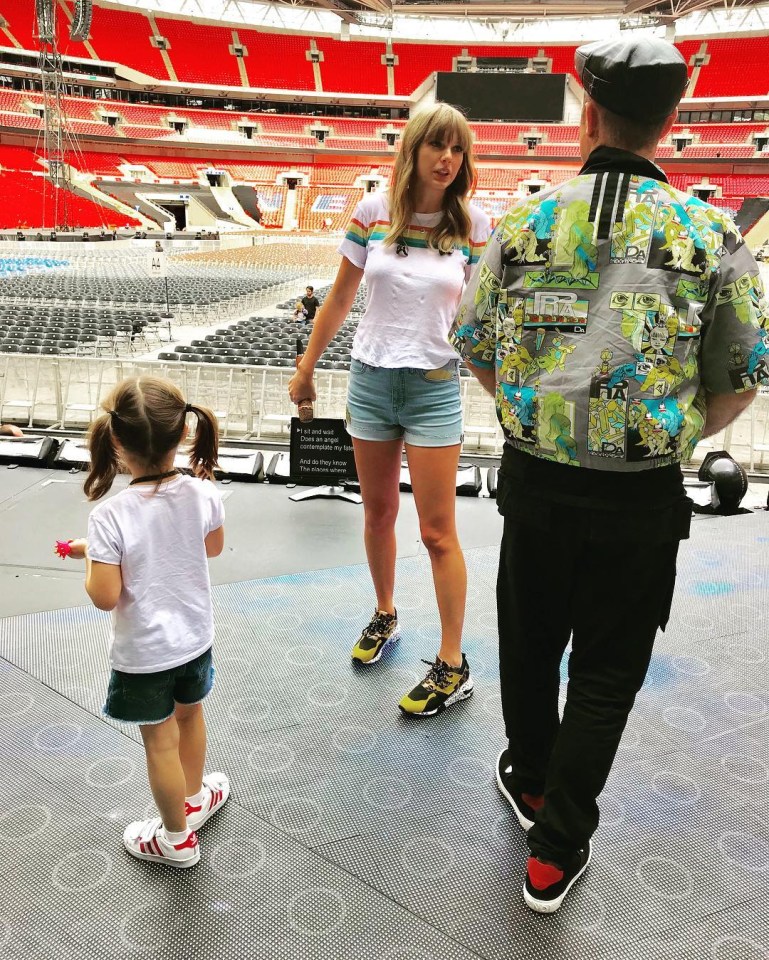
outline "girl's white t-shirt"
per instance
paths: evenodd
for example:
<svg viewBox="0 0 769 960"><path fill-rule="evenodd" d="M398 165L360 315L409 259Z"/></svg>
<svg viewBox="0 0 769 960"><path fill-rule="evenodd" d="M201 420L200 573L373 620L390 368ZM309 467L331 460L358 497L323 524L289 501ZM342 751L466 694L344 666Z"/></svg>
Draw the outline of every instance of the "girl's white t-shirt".
<svg viewBox="0 0 769 960"><path fill-rule="evenodd" d="M152 673L183 665L206 651L213 643L214 631L210 580L204 538L224 523L224 507L214 483L182 475L157 487L151 484L129 487L94 508L90 516L88 526L88 554L91 560L120 566L123 588L113 615L114 632L110 660L113 669L129 673Z"/></svg>
<svg viewBox="0 0 769 960"><path fill-rule="evenodd" d="M415 215L404 237L407 256L399 255L395 246L382 244L390 224L387 192L368 194L358 205L338 252L364 271L367 291L366 309L355 334L351 355L355 359L375 367L435 369L458 357L447 339L471 268L478 260L492 231L487 214L473 204L469 205L472 226L469 243L446 256L426 245L431 231L441 219L441 213Z"/></svg>

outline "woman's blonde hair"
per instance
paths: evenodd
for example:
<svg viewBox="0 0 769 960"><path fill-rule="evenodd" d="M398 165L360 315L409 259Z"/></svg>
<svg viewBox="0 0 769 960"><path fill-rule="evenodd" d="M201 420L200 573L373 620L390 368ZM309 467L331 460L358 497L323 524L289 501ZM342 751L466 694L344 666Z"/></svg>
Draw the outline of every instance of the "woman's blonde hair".
<svg viewBox="0 0 769 960"><path fill-rule="evenodd" d="M414 213L414 189L416 185L417 155L421 143L435 140L445 143L457 143L463 148L463 162L453 182L446 188L441 219L431 232L428 245L447 254L456 246L467 243L471 230L471 220L468 205L468 195L474 186L476 174L472 154L473 136L465 116L452 105L439 103L421 110L411 117L403 130L400 148L395 161L392 185L388 193L389 203L390 227L383 242L388 245L396 243L409 227Z"/></svg>

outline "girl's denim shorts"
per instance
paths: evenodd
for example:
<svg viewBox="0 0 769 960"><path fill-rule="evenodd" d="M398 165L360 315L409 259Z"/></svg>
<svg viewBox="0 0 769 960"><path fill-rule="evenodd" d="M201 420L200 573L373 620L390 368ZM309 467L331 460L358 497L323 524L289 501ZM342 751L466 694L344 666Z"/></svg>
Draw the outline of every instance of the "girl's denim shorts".
<svg viewBox="0 0 769 960"><path fill-rule="evenodd" d="M202 701L211 691L214 681L214 669L212 661L212 649L210 648L194 659L177 667L155 673L137 674L112 670L106 702L102 711L105 716L118 721L143 725L159 724L173 715L176 703L191 705Z"/></svg>
<svg viewBox="0 0 769 960"><path fill-rule="evenodd" d="M402 439L408 444L423 447L440 447L460 444L463 438L462 411L458 370L458 361L449 361L445 366L431 370L412 368L393 368L374 367L352 358L350 370L346 420L348 434L357 439L375 441Z"/></svg>

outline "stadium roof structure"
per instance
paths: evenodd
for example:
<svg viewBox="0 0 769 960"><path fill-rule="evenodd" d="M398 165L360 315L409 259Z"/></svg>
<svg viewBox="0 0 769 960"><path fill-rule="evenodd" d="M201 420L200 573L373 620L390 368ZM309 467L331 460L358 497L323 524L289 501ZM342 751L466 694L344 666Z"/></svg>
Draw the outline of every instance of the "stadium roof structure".
<svg viewBox="0 0 769 960"><path fill-rule="evenodd" d="M442 17L504 18L508 20L521 18L586 17L602 16L642 20L638 25L651 25L672 23L693 13L715 8L722 10L763 5L755 0L272 0L277 6L308 7L330 11L349 22L356 22L359 14Z"/></svg>

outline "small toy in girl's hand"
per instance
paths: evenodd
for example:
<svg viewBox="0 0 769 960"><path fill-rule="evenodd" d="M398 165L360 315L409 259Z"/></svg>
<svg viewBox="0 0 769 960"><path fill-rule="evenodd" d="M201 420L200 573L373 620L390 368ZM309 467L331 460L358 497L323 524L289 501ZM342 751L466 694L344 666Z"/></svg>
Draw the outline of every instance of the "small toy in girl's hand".
<svg viewBox="0 0 769 960"><path fill-rule="evenodd" d="M86 558L87 541L83 538L64 541L57 541L55 545L55 552L63 559L69 557L75 560Z"/></svg>
<svg viewBox="0 0 769 960"><path fill-rule="evenodd" d="M63 559L69 556L72 552L71 543L73 542L71 541L56 541L55 550L59 557Z"/></svg>

